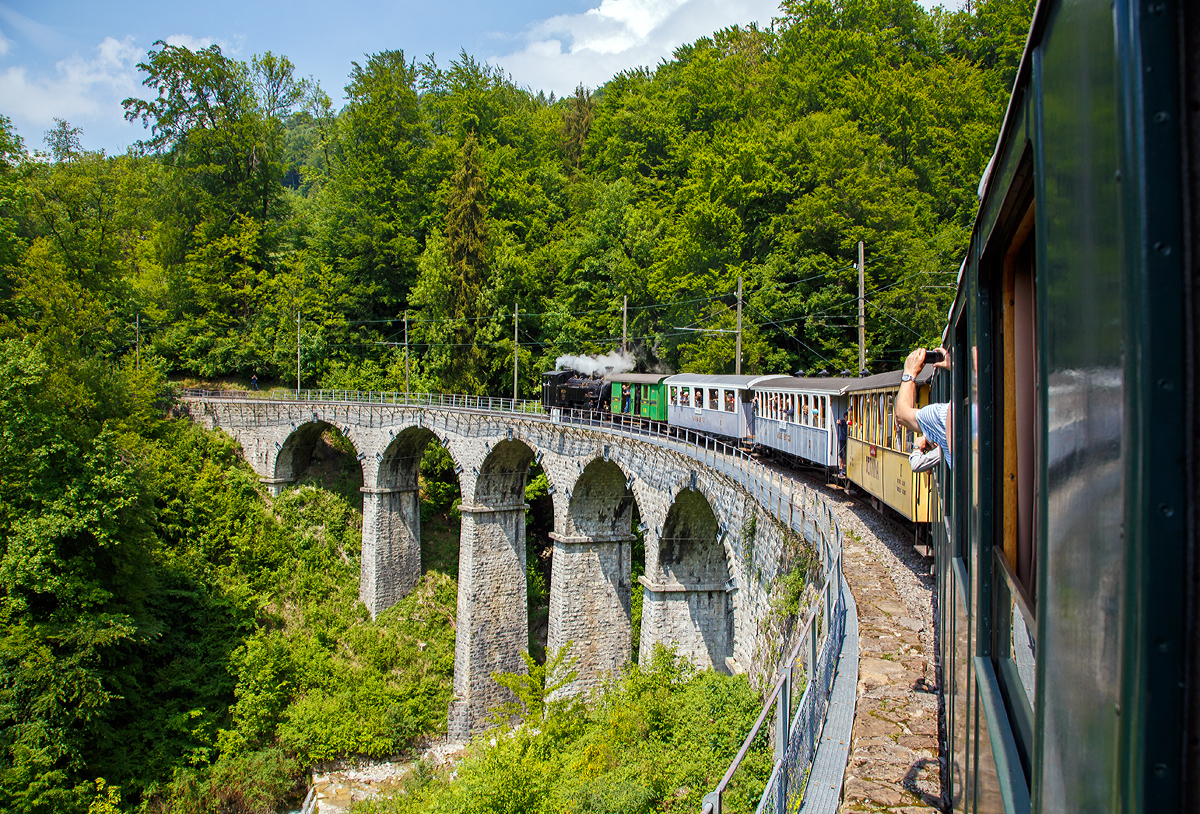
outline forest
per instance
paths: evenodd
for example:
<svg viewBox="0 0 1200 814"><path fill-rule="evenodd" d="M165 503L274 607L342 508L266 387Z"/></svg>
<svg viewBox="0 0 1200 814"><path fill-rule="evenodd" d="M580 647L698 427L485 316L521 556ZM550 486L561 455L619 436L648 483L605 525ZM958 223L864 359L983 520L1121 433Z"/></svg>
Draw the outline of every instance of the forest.
<svg viewBox="0 0 1200 814"><path fill-rule="evenodd" d="M156 42L141 65L144 92L123 102L126 118L145 124L145 138L121 156L88 149L85 132L63 120L44 134L21 134L0 114L0 808L20 812L269 812L292 806L310 765L337 757L403 755L443 733L453 667L456 576L454 476L434 448L422 466L424 580L411 596L373 621L357 599L362 480L344 440L330 435L308 476L277 499L268 497L228 436L196 428L174 408L173 386L198 382L224 387L324 387L510 395L515 357L521 397L537 397L540 376L562 354L607 353L621 344L623 303L628 302L630 348L641 369L732 373L736 288L744 283L743 372L837 373L857 368L857 242L865 243L867 368L893 370L912 346L937 343L1032 13L1033 0L975 0L960 10L927 12L910 0L787 0L770 28L732 27L678 48L671 58L561 99L531 91L466 52L445 63L386 50L349 65L343 105L282 54L239 59ZM395 808L425 811L692 811L721 774L759 705L746 679L698 672L665 650L589 698L547 706L524 684L523 726L471 750L455 781L423 769Z"/></svg>

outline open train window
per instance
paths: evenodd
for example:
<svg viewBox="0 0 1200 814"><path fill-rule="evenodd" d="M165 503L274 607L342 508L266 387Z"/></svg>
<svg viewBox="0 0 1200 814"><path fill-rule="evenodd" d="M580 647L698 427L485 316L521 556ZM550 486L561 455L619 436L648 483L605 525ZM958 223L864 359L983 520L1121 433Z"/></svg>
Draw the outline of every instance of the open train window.
<svg viewBox="0 0 1200 814"><path fill-rule="evenodd" d="M1038 403L1040 371L1037 362L1037 288L1035 206L1031 191L1011 211L1003 241L985 260L991 266L992 288L1001 304L995 319L998 337L993 354L997 363L994 384L999 396L998 420L992 430L997 456L996 468L999 482L991 492L996 505L992 558L992 657L1027 778L1030 772L1033 740L1033 709L1036 696L1035 666L1037 657L1036 618L1038 597L1036 591L1038 536L1038 470L1040 413Z"/></svg>
<svg viewBox="0 0 1200 814"><path fill-rule="evenodd" d="M1005 254L1002 273L1003 421L1003 533L1002 546L1005 559L1032 602L1035 598L1035 523L1037 407L1036 402L1038 375L1036 364L1036 301L1033 227L1034 209L1030 204Z"/></svg>

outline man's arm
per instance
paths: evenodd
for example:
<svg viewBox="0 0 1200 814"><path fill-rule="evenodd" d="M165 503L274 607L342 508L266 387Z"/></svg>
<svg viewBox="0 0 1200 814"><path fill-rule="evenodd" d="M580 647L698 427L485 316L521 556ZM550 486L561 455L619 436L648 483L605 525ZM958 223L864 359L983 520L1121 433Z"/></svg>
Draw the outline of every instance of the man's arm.
<svg viewBox="0 0 1200 814"><path fill-rule="evenodd" d="M897 397L895 410L896 420L900 425L915 432L921 432L916 418L917 412L916 402L917 386L916 381L910 380L901 383ZM904 373L915 378L922 370L924 366L925 348L917 348L911 352L904 362Z"/></svg>
<svg viewBox="0 0 1200 814"><path fill-rule="evenodd" d="M897 397L896 406L896 420L901 426L916 432L921 431L916 418L918 409L916 403L917 383L913 380L901 383ZM904 372L915 378L923 370L926 350L922 348L917 348L910 353L904 364ZM935 363L935 367L950 370L949 354L943 349L943 361Z"/></svg>

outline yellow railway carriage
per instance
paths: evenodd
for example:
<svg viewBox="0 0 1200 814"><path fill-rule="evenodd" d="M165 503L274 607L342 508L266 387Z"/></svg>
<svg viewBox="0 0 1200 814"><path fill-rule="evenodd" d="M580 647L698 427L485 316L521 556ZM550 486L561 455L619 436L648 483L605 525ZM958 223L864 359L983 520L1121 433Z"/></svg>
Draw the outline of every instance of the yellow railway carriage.
<svg viewBox="0 0 1200 814"><path fill-rule="evenodd" d="M861 379L843 391L849 398L847 437L847 477L851 482L894 511L913 523L927 523L931 520L932 490L931 472L915 473L911 471L908 455L916 434L897 425L895 419L895 401L899 388L902 371L894 371ZM928 404L931 369L927 366L918 378L918 406Z"/></svg>

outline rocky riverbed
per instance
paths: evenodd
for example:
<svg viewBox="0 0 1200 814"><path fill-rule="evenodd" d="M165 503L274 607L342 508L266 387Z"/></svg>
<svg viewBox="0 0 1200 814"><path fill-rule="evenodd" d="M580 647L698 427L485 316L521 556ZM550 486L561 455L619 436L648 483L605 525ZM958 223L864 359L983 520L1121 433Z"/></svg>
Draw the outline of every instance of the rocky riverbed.
<svg viewBox="0 0 1200 814"><path fill-rule="evenodd" d="M398 792L405 779L423 759L437 767L456 762L466 747L458 743L436 742L411 759L394 761L350 760L337 761L315 767L312 774L311 787L315 792L315 799L305 814L343 814L349 811L352 804L379 797L389 798Z"/></svg>

